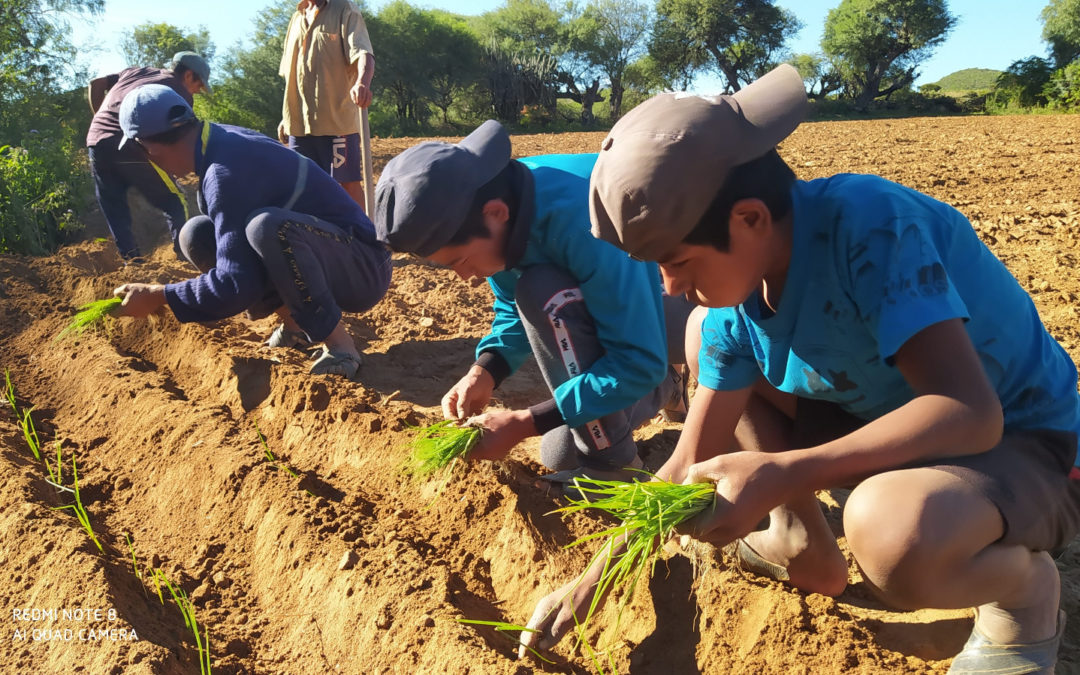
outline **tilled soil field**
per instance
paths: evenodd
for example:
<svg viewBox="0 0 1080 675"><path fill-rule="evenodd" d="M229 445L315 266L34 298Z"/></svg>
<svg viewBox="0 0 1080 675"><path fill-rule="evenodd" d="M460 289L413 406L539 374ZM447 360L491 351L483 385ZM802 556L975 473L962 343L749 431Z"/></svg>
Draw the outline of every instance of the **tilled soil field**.
<svg viewBox="0 0 1080 675"><path fill-rule="evenodd" d="M473 464L440 494L400 472L414 426L437 420L440 397L466 369L491 317L489 292L408 257L395 257L392 290L372 313L347 318L349 330L367 355L356 382L308 376L306 354L261 347L274 323L240 318L212 325L178 324L168 313L144 322L118 320L110 333L53 341L76 307L128 281L174 281L194 273L162 246L142 265L124 267L109 242L87 241L43 259L0 257L0 367L9 368L20 408L28 409L47 452L62 451L70 487L70 455L77 457L81 499L104 551L99 553L70 510L55 510L73 498L49 484L45 466L31 457L11 409L0 412L0 672L199 673L196 641L166 589L161 603L148 569L157 569L190 598L216 673L462 673L589 672L595 666L567 640L552 654L553 664L514 661L512 642L492 629L459 624L457 618L526 622L537 600L581 569L592 550L564 545L604 525L595 519L548 514L562 504L541 480L535 440L515 450L507 462ZM721 553L703 548L692 559L672 548L623 614L617 634L611 607L596 622L591 641L610 647L618 671L636 673L943 673L971 629L970 611L899 613L877 604L852 565L850 588L838 599L806 594L728 568ZM1080 231L1080 121L1075 115L808 123L780 148L802 179L844 172L874 172L958 206L1034 298L1045 323L1075 359L1080 358L1078 251ZM1080 545L1059 560L1069 621L1058 673L1080 672ZM600 133L515 136L516 155L595 151L604 136ZM497 405L519 408L547 397L538 371L530 364L497 391ZM680 426L656 421L638 431L647 467L657 468L674 446ZM375 140L376 169L415 139ZM843 492L819 495L836 523Z"/></svg>

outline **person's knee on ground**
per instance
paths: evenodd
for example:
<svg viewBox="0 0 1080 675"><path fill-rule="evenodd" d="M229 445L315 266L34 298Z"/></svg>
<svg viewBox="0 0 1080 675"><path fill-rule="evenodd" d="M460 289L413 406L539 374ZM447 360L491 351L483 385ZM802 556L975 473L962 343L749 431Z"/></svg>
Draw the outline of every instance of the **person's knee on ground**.
<svg viewBox="0 0 1080 675"><path fill-rule="evenodd" d="M177 244L183 256L196 267L199 271L205 273L216 266L216 241L214 223L208 216L200 215L189 219L180 229L177 239Z"/></svg>

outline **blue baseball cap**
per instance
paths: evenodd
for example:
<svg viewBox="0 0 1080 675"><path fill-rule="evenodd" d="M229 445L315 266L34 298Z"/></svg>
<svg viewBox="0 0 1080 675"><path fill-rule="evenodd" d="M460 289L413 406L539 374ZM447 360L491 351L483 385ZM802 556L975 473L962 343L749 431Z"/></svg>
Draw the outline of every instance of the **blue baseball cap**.
<svg viewBox="0 0 1080 675"><path fill-rule="evenodd" d="M462 227L478 190L497 176L511 161L511 143L507 130L495 120L488 120L457 144L442 142L425 142L410 148L393 158L384 168L376 188L373 218L378 239L396 251L408 252L427 257L443 247Z"/></svg>
<svg viewBox="0 0 1080 675"><path fill-rule="evenodd" d="M124 97L119 110L119 120L124 136L119 145L121 148L128 139L138 139L154 136L184 125L196 119L193 110L186 100L170 87L159 84L146 84L131 91Z"/></svg>

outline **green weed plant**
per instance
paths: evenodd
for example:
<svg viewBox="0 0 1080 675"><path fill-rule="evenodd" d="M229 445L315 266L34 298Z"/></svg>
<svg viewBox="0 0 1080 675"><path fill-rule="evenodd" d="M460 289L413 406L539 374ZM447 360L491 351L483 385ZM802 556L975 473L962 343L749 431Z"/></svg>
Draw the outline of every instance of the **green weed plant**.
<svg viewBox="0 0 1080 675"><path fill-rule="evenodd" d="M285 471L294 478L300 480L301 476L290 467L277 459L269 448L266 438L261 432L258 425L257 420L253 420L254 425L257 435L264 450L265 457L277 468ZM305 489L307 494L314 498L316 495L309 490Z"/></svg>
<svg viewBox="0 0 1080 675"><path fill-rule="evenodd" d="M196 619L194 606L183 589L173 585L161 570L154 569L155 583L159 580L164 583L172 598L182 613L185 622L185 626L193 632L199 657L200 675L211 675L211 663L208 627L204 627L204 633L201 637ZM161 598L160 585L158 587L159 598Z"/></svg>

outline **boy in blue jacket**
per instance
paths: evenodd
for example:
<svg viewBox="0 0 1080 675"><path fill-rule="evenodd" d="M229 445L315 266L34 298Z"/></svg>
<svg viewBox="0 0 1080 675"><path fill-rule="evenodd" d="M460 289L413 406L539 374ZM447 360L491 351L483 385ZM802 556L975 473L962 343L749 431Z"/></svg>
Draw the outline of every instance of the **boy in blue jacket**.
<svg viewBox="0 0 1080 675"><path fill-rule="evenodd" d="M445 418L458 420L481 413L490 401L495 388L533 354L554 397L524 410L486 412L474 420L487 429L471 458L499 459L523 439L541 434L541 462L560 472L548 479L566 482L579 475L631 478L626 468L640 466L631 431L664 407L677 407L683 399L683 382L669 363L683 363L683 337L690 306L679 298L662 299L657 266L631 260L615 247L590 235L588 219L588 180L596 155L551 155L512 161L509 135L496 121L487 121L457 145L430 141L411 148L387 163L376 189L374 218L379 238L395 250L413 253L450 268L465 280L486 277L495 297L492 329L477 346L475 363L441 400Z"/></svg>
<svg viewBox="0 0 1080 675"><path fill-rule="evenodd" d="M366 312L384 296L390 280L389 254L375 238L373 226L361 209L338 184L310 160L251 130L199 121L186 101L166 86L144 85L126 95L119 112L126 143L134 142L144 150L149 159L173 176L195 173L199 179L199 203L204 214L187 221L179 233L179 245L184 255L203 273L199 277L172 284L124 284L115 293L124 299L119 316L143 317L167 304L180 322L216 321L245 311L254 319L277 313L283 321L268 341L273 348L321 343L326 347L311 369L312 374L334 374L352 378L360 364L360 354L341 322L342 311Z"/></svg>
<svg viewBox="0 0 1080 675"><path fill-rule="evenodd" d="M666 289L710 308L702 327L698 388L676 450L658 474L672 480L716 482L715 506L687 525L687 534L731 549L740 565L807 591L837 596L847 584L847 567L813 494L817 490L854 485L842 515L846 541L869 586L896 609L977 607L973 633L951 666L951 673L1052 673L1064 626L1058 571L1049 552L1064 548L1080 528L1080 483L1071 479L1080 425L1076 367L1043 326L1029 297L956 209L876 176L842 175L800 182L774 148L801 123L808 102L796 69L783 65L734 95L709 98L667 94L652 99L626 115L610 132L591 177L592 232L636 257L659 262ZM588 604L602 560L580 580L542 599L522 642L551 646ZM753 529L768 514L768 529Z"/></svg>

